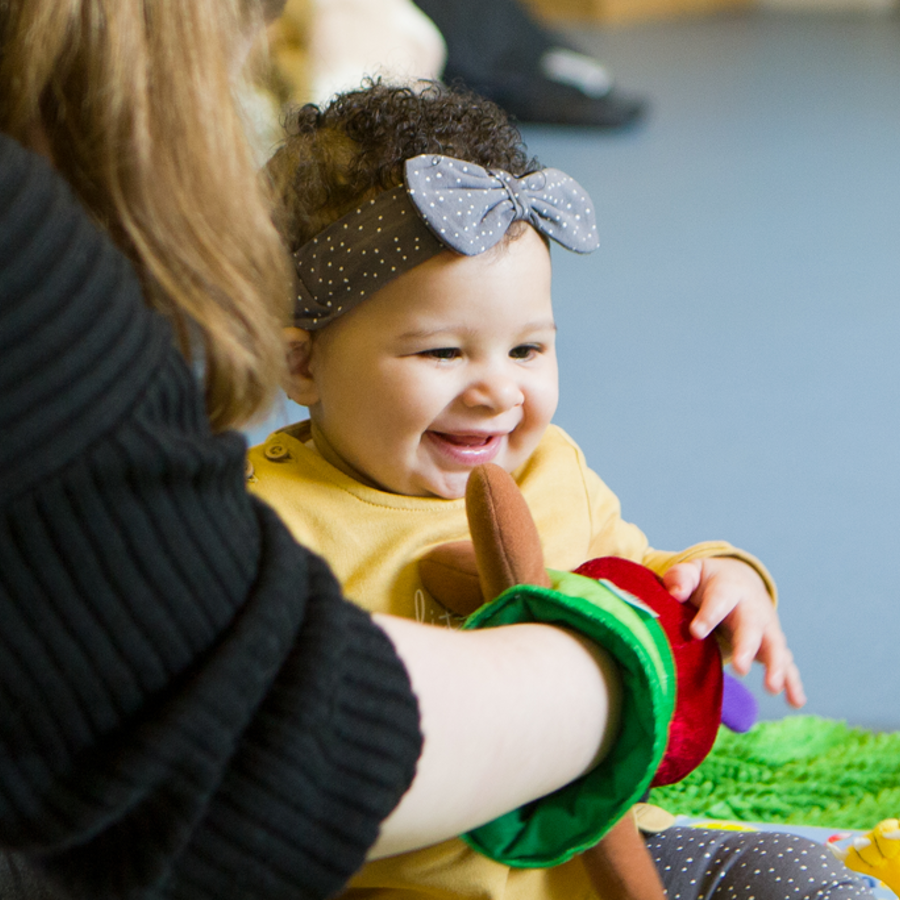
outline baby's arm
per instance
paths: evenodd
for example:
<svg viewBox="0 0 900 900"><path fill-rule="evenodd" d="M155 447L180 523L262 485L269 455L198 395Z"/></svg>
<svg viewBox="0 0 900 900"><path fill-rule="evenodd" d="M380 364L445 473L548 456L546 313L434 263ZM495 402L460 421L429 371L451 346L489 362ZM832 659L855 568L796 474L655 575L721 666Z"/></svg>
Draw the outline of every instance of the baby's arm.
<svg viewBox="0 0 900 900"><path fill-rule="evenodd" d="M758 659L766 668L765 687L772 693L785 692L787 700L794 707L801 707L806 700L799 672L787 643L773 602L759 573L752 567L739 559L726 557L713 557L676 564L663 575L664 584L676 599L693 603L699 609L690 628L695 637L702 638L718 627L728 642L732 655L731 664L740 675L746 675L753 661Z"/></svg>

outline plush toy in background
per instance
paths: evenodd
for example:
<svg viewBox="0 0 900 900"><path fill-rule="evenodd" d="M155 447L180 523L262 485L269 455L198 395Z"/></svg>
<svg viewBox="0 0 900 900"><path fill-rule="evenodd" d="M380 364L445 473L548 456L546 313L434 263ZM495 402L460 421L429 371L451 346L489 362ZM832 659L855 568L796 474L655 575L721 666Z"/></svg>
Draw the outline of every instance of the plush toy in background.
<svg viewBox="0 0 900 900"><path fill-rule="evenodd" d="M439 78L445 64L447 52L444 40L434 23L410 0L287 0L283 14L268 30L272 59L288 90L288 100L293 104L315 103L324 105L337 92L360 87L366 77L381 77L389 83L414 83L420 80Z"/></svg>
<svg viewBox="0 0 900 900"><path fill-rule="evenodd" d="M338 91L360 87L367 76L378 77L391 84L410 84L439 77L446 58L446 45L435 24L410 0L286 0L283 12L269 27L252 51L245 82L240 84L238 93L254 151L261 167L285 137L283 125L287 109L308 103L324 104Z"/></svg>
<svg viewBox="0 0 900 900"><path fill-rule="evenodd" d="M550 587L551 581L544 566L539 536L524 498L510 475L491 463L474 470L468 482L466 504L472 540L440 545L420 560L419 569L423 584L436 600L460 615L467 615L516 584ZM584 563L575 574L597 580L631 604L650 611L666 635L673 659L676 684L674 706L665 752L653 776L652 785L670 784L683 778L705 758L714 743L723 708L724 674L719 646L714 637L697 641L688 631L694 608L673 599L656 574L640 564L609 556ZM582 855L596 887L603 896L634 900L651 900L664 897L664 890L631 814L623 817L596 846ZM729 688L729 701L735 708L733 719L748 723L747 696L736 681Z"/></svg>
<svg viewBox="0 0 900 900"><path fill-rule="evenodd" d="M884 820L865 836L857 838L847 849L829 845L835 856L843 861L848 868L881 881L900 897L900 821L894 818Z"/></svg>

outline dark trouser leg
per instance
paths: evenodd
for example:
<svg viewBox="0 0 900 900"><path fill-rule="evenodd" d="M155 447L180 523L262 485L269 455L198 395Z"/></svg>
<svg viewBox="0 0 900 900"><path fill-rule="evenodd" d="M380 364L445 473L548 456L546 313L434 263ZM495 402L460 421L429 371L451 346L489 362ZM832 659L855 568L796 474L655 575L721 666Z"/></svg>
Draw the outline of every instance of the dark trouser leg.
<svg viewBox="0 0 900 900"><path fill-rule="evenodd" d="M447 43L448 57L445 78L449 83L458 78L475 91L487 95L496 84L521 77L521 73L535 70L543 53L559 42L552 33L536 20L520 0L416 0L416 4L437 26Z"/></svg>
<svg viewBox="0 0 900 900"><path fill-rule="evenodd" d="M460 81L470 89L495 102L523 122L617 128L635 121L643 112L644 100L621 95L619 91L606 85L603 95L593 95L560 75L544 71L543 60L549 50L569 47L569 41L537 19L522 0L415 0L416 4L437 26L447 43L447 60L443 80L449 83Z"/></svg>

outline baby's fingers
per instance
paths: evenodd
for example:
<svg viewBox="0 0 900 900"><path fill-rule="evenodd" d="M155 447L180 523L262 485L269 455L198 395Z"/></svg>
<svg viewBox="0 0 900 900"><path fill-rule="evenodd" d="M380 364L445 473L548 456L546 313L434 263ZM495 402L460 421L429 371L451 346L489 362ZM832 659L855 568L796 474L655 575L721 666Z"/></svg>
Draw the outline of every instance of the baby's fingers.
<svg viewBox="0 0 900 900"><path fill-rule="evenodd" d="M755 659L760 659L763 651L764 629L762 623L751 618L736 625L731 636L731 665L738 674L743 676L748 674Z"/></svg>
<svg viewBox="0 0 900 900"><path fill-rule="evenodd" d="M792 662L788 668L785 678L785 692L788 703L795 708L800 708L805 705L807 699L800 674L796 665Z"/></svg>
<svg viewBox="0 0 900 900"><path fill-rule="evenodd" d="M762 640L757 658L765 667L766 671L764 682L767 691L773 694L785 692L788 703L797 709L806 703L806 698L798 668L794 662L793 655L787 645L785 637L780 628L769 629Z"/></svg>
<svg viewBox="0 0 900 900"><path fill-rule="evenodd" d="M662 577L663 584L673 597L682 602L688 600L700 584L702 573L702 566L699 560L678 564L669 569Z"/></svg>
<svg viewBox="0 0 900 900"><path fill-rule="evenodd" d="M784 692L787 701L793 708L801 708L806 702L806 696L799 670L794 662L790 660L785 664L767 669L766 676L764 682L767 691L773 694Z"/></svg>
<svg viewBox="0 0 900 900"><path fill-rule="evenodd" d="M735 610L737 603L735 596L725 591L717 590L713 582L694 596L693 601L698 607L698 611L691 623L690 630L692 635L699 640L705 638L716 628L730 617ZM729 636L734 653L741 652L741 644L752 645L747 662L748 669L759 645L760 629L756 629L754 641L754 629L749 624L735 627Z"/></svg>

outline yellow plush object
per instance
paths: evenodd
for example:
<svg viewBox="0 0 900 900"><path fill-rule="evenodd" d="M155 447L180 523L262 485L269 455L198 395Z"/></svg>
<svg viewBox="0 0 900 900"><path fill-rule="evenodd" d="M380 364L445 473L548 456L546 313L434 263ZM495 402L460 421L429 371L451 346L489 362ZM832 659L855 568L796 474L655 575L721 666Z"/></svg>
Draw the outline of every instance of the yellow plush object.
<svg viewBox="0 0 900 900"><path fill-rule="evenodd" d="M308 56L310 0L288 0L284 14L269 26L265 34L259 38L251 49L242 79L237 85L237 97L243 112L248 136L258 164L261 168L285 138L284 125L286 108L310 101Z"/></svg>
<svg viewBox="0 0 900 900"><path fill-rule="evenodd" d="M865 836L855 840L849 848L843 851L835 849L835 854L852 870L880 880L896 894L900 897L900 821L894 818L884 820Z"/></svg>
<svg viewBox="0 0 900 900"><path fill-rule="evenodd" d="M282 16L268 28L268 43L280 102L290 106L308 103L325 104L335 92L359 87L366 76L380 76L391 82L407 83L440 78L446 58L446 46L438 29L411 0L310 0L288 0Z"/></svg>
<svg viewBox="0 0 900 900"><path fill-rule="evenodd" d="M283 15L268 27L268 41L272 61L285 96L281 100L302 104L312 100L310 88L310 34L312 26L312 0L287 0Z"/></svg>

